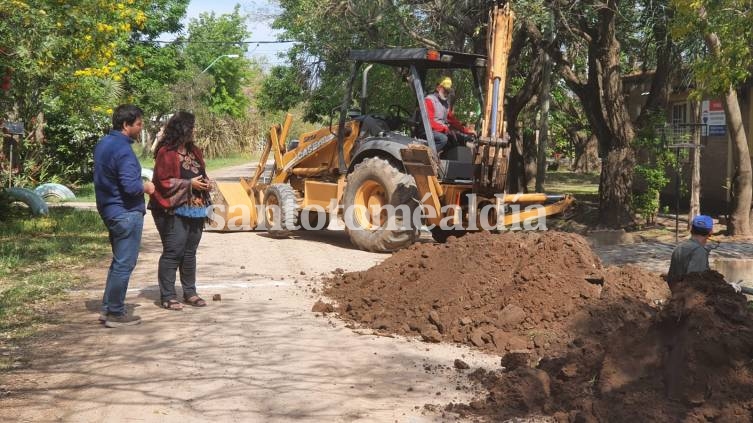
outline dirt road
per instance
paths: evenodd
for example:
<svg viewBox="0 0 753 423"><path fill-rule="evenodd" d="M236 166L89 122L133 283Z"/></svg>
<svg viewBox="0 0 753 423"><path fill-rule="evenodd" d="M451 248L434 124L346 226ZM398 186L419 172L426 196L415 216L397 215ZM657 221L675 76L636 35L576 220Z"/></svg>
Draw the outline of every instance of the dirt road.
<svg viewBox="0 0 753 423"><path fill-rule="evenodd" d="M0 421L67 422L133 421L186 422L200 421L279 422L291 421L326 422L423 422L444 420L440 412L425 410L424 404L442 405L471 397L464 377L452 367L457 357L474 367L496 368L500 358L445 344L429 344L413 340L375 336L371 332L348 329L339 320L311 313L312 304L319 298L319 277L338 268L346 271L367 269L388 256L354 250L341 230L297 234L293 239L274 240L261 233L205 233L199 251L199 291L210 303L205 309L188 308L181 312L163 310L157 306L156 266L161 248L151 217L147 215L141 257L130 284L127 301L143 319L142 325L120 329L106 329L96 321L106 263L94 271L95 281L91 289L73 292L69 310L41 336L28 366L0 378ZM211 301L213 294L221 294L221 301Z"/></svg>

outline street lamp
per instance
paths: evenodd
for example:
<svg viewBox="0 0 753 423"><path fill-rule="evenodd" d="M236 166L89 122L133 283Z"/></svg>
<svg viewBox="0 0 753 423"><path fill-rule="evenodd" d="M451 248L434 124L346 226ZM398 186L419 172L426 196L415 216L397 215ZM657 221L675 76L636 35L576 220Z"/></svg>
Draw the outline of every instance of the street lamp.
<svg viewBox="0 0 753 423"><path fill-rule="evenodd" d="M236 58L241 57L237 54L223 54L225 55L221 55L216 58L201 72L199 73L203 73L205 72L209 69L219 60L224 57L231 58Z"/></svg>
<svg viewBox="0 0 753 423"><path fill-rule="evenodd" d="M199 75L194 76L192 82L200 75L204 73L208 70L219 60L223 58L229 58L234 59L240 57L238 54L224 54L215 58L205 69L201 71ZM192 83L189 90L189 100L191 109L193 109L194 103L193 97L194 91L194 84Z"/></svg>

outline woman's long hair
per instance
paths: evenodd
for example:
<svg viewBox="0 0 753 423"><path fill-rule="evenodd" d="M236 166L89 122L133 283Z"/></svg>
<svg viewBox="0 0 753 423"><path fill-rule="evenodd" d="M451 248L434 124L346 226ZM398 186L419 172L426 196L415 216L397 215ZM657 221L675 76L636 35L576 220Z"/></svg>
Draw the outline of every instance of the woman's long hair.
<svg viewBox="0 0 753 423"><path fill-rule="evenodd" d="M192 113L184 111L178 111L169 119L164 128L160 142L158 147L155 151L155 158L161 148L166 148L174 150L184 144L188 151L192 151L194 139L193 135L194 131L195 117Z"/></svg>

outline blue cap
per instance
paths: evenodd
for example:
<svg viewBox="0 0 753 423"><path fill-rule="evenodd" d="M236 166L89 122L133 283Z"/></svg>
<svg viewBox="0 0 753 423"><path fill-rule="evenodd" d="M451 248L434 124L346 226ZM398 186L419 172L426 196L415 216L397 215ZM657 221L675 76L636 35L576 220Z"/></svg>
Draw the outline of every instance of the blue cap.
<svg viewBox="0 0 753 423"><path fill-rule="evenodd" d="M704 215L696 215L692 220L691 225L693 228L705 233L710 233L713 227L713 220L710 216Z"/></svg>

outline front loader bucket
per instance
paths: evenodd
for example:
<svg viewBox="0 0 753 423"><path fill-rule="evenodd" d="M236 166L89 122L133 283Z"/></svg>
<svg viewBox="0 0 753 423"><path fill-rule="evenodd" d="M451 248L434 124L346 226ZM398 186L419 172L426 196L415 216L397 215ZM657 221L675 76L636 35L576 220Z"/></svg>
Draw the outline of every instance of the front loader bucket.
<svg viewBox="0 0 753 423"><path fill-rule="evenodd" d="M212 210L206 228L218 231L231 231L252 230L258 225L257 218L257 205L255 196L243 179L241 182L218 182L212 192Z"/></svg>

